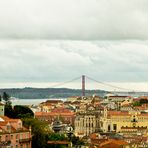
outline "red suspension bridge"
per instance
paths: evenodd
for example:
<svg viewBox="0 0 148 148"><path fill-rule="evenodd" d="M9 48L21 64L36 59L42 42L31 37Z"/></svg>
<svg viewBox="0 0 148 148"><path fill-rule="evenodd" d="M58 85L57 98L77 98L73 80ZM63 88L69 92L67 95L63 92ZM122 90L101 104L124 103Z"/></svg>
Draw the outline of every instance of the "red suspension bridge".
<svg viewBox="0 0 148 148"><path fill-rule="evenodd" d="M94 82L98 84L100 84L104 86L104 87L108 86L107 87L112 89L115 90L113 91L118 90L119 93L120 91L128 93L133 94L136 92L142 92L144 91L130 89L121 87L120 86L116 86L105 82L99 81L88 76L84 75L77 77L71 80L60 83L59 83L55 85L50 86L50 88L54 88L64 86L67 84L71 83L77 80L81 80L82 94L82 96L85 96L86 83L86 79Z"/></svg>

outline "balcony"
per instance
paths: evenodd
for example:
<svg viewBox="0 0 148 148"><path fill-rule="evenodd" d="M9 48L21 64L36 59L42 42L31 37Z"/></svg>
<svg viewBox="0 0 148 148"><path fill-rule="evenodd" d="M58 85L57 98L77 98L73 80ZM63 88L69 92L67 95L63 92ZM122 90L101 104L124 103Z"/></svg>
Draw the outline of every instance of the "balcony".
<svg viewBox="0 0 148 148"><path fill-rule="evenodd" d="M10 146L11 142L12 141L0 141L0 147L5 146Z"/></svg>
<svg viewBox="0 0 148 148"><path fill-rule="evenodd" d="M26 143L31 141L33 139L31 138L25 138L23 139L19 139L19 143Z"/></svg>

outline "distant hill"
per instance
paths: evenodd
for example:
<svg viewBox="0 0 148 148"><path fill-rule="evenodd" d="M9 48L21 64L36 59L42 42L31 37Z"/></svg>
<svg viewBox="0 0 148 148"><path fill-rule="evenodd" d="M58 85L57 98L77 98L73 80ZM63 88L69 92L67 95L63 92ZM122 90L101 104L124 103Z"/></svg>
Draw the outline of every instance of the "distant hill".
<svg viewBox="0 0 148 148"><path fill-rule="evenodd" d="M20 88L4 89L0 89L0 93L2 96L3 92L7 92L11 97L14 97L22 99L34 99L55 98L66 98L72 96L81 96L82 92L81 94L81 89L76 89L60 88L32 88L29 87L25 88ZM106 91L102 90L86 90L86 96L89 96L95 94L101 96L102 96L107 93Z"/></svg>

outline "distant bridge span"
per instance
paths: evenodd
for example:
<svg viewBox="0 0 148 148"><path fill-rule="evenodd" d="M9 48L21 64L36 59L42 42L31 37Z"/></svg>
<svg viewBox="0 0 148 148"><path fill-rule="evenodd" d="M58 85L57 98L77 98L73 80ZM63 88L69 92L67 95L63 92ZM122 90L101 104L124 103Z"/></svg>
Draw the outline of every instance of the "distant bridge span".
<svg viewBox="0 0 148 148"><path fill-rule="evenodd" d="M129 89L118 86L112 85L111 84L96 80L95 79L85 75L83 75L78 77L77 77L71 80L64 82L54 85L53 85L49 87L53 88L66 85L67 84L73 82L77 80L81 80L82 94L82 96L85 96L86 83L86 79L90 80L94 82L102 85L107 86L114 89L114 90L119 89L117 90L123 91L127 93L132 94L136 92L142 92L144 91Z"/></svg>

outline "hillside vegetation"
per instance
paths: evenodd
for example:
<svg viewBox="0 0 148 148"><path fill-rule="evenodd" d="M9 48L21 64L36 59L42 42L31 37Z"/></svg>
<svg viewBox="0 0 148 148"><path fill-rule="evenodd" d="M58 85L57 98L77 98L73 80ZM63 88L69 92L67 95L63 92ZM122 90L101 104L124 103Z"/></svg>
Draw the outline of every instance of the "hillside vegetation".
<svg viewBox="0 0 148 148"><path fill-rule="evenodd" d="M24 99L39 99L44 98L42 99L47 98L66 98L72 96L81 96L82 92L81 93L81 89L75 89L59 88L14 88L10 89L0 89L0 93L2 96L3 92L7 92L11 97L14 97ZM106 92L107 91L99 90L86 90L86 95L90 96L91 95L95 94L101 96L103 96Z"/></svg>

